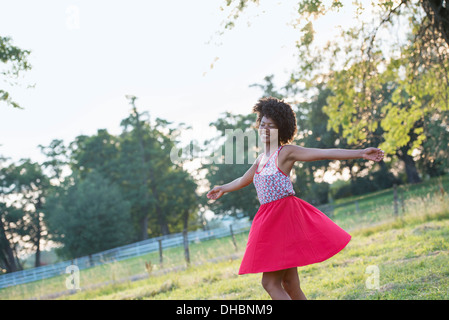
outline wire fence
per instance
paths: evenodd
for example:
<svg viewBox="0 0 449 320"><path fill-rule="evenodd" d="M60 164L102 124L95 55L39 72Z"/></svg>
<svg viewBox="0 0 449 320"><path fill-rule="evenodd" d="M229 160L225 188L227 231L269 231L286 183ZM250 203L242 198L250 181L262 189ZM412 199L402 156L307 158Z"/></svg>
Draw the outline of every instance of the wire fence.
<svg viewBox="0 0 449 320"><path fill-rule="evenodd" d="M140 256L146 254L159 251L162 255L162 249L176 247L184 245L184 236L182 232L149 239L86 256L66 261L5 274L0 276L0 288L4 288L49 278L68 273L70 273L68 267L76 265L79 270L90 268L100 265L123 260ZM199 242L231 236L248 231L251 225L250 221L244 221L240 222L235 222L228 227L222 227L209 230L199 230L187 233L187 238L189 243L193 242L197 243Z"/></svg>

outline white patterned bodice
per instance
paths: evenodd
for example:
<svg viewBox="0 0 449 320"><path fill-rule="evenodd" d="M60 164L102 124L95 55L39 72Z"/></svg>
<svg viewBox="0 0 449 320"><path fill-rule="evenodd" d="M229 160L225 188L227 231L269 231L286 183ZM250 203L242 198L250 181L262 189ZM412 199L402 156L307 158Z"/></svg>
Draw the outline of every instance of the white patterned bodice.
<svg viewBox="0 0 449 320"><path fill-rule="evenodd" d="M291 195L295 195L292 183L289 177L278 168L276 161L279 153L283 146L280 146L277 151L272 154L267 162L259 172L257 171L260 160L257 164L256 171L253 178L253 182L255 186L260 203L263 204L278 200Z"/></svg>

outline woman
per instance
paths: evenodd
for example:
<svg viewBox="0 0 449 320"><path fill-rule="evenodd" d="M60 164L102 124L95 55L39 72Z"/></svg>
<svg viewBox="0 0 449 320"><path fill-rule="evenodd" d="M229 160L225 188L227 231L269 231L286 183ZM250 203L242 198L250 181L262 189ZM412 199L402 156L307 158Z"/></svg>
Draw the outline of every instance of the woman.
<svg viewBox="0 0 449 320"><path fill-rule="evenodd" d="M244 175L227 184L216 186L208 192L207 198L217 200L226 193L241 189L253 182L257 191L258 198L261 204L253 220L244 256L238 274L263 273L262 284L272 299L306 299L300 285L297 267L324 261L341 251L349 243L351 236L332 221L319 210L303 200L296 197L289 175L294 163L298 161L335 160L355 159L360 158L377 162L382 160L384 155L383 151L373 147L360 150L306 148L290 144L297 132L296 117L290 105L276 98L268 97L259 100L252 110L258 115L256 123L265 150Z"/></svg>

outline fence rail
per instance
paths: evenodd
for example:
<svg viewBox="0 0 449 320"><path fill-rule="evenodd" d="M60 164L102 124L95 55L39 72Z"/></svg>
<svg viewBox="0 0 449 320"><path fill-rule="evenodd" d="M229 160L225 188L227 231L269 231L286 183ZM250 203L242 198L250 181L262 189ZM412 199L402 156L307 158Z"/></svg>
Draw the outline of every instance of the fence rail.
<svg viewBox="0 0 449 320"><path fill-rule="evenodd" d="M45 279L64 274L66 273L66 268L72 265L76 265L80 270L89 268L107 263L118 261L150 253L159 251L161 244L163 248L170 248L184 245L184 238L182 233L178 233L149 239L127 245L104 251L88 256L44 266L37 267L0 275L0 288L4 288L12 286ZM189 243L194 242L198 242L220 238L244 232L250 229L251 222L236 222L229 226L205 231L201 230L187 233Z"/></svg>

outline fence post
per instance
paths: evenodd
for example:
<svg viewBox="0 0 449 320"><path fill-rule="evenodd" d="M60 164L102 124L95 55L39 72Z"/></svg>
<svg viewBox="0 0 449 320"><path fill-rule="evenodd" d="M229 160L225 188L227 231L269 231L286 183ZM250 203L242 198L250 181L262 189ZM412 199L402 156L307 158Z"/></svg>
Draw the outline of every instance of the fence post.
<svg viewBox="0 0 449 320"><path fill-rule="evenodd" d="M406 213L405 212L405 208L404 195L404 191L402 187L400 191L401 195L401 202L402 214Z"/></svg>
<svg viewBox="0 0 449 320"><path fill-rule="evenodd" d="M236 251L238 251L237 242L236 244L235 236L233 230L232 223L230 226L230 232L234 246Z"/></svg>
<svg viewBox="0 0 449 320"><path fill-rule="evenodd" d="M188 267L190 264L190 258L189 249L188 238L188 234L187 229L184 229L183 232L184 251L186 262Z"/></svg>
<svg viewBox="0 0 449 320"><path fill-rule="evenodd" d="M163 254L162 243L162 239L158 239L157 242L158 240L159 250L159 257L160 265L162 268L163 262Z"/></svg>
<svg viewBox="0 0 449 320"><path fill-rule="evenodd" d="M398 213L398 199L397 188L397 184L394 184L393 186L393 190L394 206L394 216L397 217Z"/></svg>

